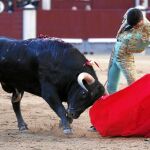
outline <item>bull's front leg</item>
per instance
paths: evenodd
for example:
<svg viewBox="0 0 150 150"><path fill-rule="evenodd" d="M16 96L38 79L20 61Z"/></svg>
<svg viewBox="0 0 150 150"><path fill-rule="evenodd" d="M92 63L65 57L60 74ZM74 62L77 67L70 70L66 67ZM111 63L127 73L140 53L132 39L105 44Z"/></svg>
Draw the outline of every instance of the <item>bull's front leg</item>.
<svg viewBox="0 0 150 150"><path fill-rule="evenodd" d="M42 96L49 105L59 117L61 120L62 125L63 129L63 132L66 134L71 134L72 132L70 125L69 118L68 120L67 113L64 106L62 104L62 102L61 102L59 97L55 89L56 88L51 85L52 84L46 83L42 83L41 90L42 88Z"/></svg>
<svg viewBox="0 0 150 150"><path fill-rule="evenodd" d="M72 118L67 115L67 119L71 125L72 121L73 123L73 118ZM62 121L60 119L59 126L61 129L63 126Z"/></svg>
<svg viewBox="0 0 150 150"><path fill-rule="evenodd" d="M23 95L23 91L20 92L18 89L15 89L12 95L12 99L11 100L14 112L15 112L18 124L18 127L20 131L27 130L28 128L26 123L25 123L21 113L20 105L21 99Z"/></svg>

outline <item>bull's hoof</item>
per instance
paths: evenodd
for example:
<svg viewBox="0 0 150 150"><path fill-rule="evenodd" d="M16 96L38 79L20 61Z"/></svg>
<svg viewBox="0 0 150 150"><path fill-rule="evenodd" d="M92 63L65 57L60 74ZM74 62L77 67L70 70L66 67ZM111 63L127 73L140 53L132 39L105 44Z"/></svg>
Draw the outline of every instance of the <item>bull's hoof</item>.
<svg viewBox="0 0 150 150"><path fill-rule="evenodd" d="M68 129L70 128L66 129L63 130L64 134L68 135L73 134L72 129Z"/></svg>
<svg viewBox="0 0 150 150"><path fill-rule="evenodd" d="M24 131L28 130L28 129L27 125L23 125L19 127L19 131L22 131L20 132Z"/></svg>

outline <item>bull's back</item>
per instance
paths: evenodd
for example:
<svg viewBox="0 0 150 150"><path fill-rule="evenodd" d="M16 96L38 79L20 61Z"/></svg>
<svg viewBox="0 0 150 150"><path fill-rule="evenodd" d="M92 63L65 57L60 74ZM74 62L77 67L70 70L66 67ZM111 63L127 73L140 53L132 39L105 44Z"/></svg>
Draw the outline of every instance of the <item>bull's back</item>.
<svg viewBox="0 0 150 150"><path fill-rule="evenodd" d="M41 90L40 89L40 78L46 76L51 83L52 81L52 84L61 85L59 84L65 85L64 80L63 83L61 81L65 79L66 84L72 80L76 74L78 74L82 68L86 60L84 56L76 49L71 45L58 40L50 39L49 38L45 39L35 39L23 40L19 40L4 38L0 38L0 81L2 82L6 82L12 85L13 86L20 87L24 89L29 92L33 91L34 87L37 87L37 91Z"/></svg>

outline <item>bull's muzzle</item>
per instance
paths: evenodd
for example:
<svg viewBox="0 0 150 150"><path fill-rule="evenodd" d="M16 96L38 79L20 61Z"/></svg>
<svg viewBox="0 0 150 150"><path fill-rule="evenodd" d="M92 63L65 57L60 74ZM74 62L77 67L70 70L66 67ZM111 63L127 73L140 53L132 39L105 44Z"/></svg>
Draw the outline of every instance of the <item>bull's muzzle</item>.
<svg viewBox="0 0 150 150"><path fill-rule="evenodd" d="M76 119L81 115L73 108L68 108L67 111L68 118L69 117L73 119Z"/></svg>

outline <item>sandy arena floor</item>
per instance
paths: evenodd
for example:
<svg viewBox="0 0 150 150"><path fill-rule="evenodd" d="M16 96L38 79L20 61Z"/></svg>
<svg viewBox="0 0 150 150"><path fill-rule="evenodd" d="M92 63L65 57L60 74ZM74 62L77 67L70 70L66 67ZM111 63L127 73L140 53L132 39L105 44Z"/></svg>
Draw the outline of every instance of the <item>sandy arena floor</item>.
<svg viewBox="0 0 150 150"><path fill-rule="evenodd" d="M133 138L124 138L120 137L114 138L103 138L97 133L88 131L91 124L89 118L88 113L88 109L81 115L79 119L75 120L72 125L73 129L73 135L67 136L63 135L62 130L58 128L59 119L53 111L49 107L43 99L27 93L23 97L21 106L23 115L25 120L28 125L29 129L27 132L21 133L18 131L16 119L11 105L10 98L11 95L1 90L0 87L0 150L150 150L150 139L137 137ZM106 79L108 60L109 62L109 56L95 55L86 55L86 57L97 62L100 66L100 69L95 67L96 72L100 81L104 84L107 78ZM138 76L139 78L145 74L150 72L150 56L136 56L136 61ZM126 86L126 83L123 77L120 85L120 89Z"/></svg>

